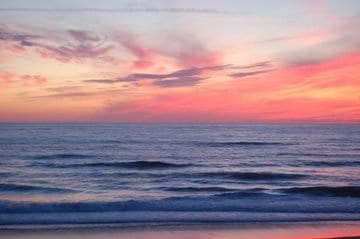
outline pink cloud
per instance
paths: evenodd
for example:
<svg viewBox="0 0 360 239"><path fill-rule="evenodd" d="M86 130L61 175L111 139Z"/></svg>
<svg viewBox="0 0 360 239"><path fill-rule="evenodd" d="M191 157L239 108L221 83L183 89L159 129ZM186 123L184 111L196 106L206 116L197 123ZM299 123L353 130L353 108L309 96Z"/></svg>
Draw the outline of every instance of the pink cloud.
<svg viewBox="0 0 360 239"><path fill-rule="evenodd" d="M146 42L142 41L140 36L131 32L121 31L116 31L114 34L116 39L129 53L135 57L135 61L133 63L133 67L139 70L146 69L152 66L157 65L160 63L171 62L178 67L204 67L223 64L222 63L223 52L218 50L210 50L198 39L194 36L169 36L169 40L160 45L156 46L151 42Z"/></svg>
<svg viewBox="0 0 360 239"><path fill-rule="evenodd" d="M198 49L194 48L196 49L188 49L188 51L182 52L178 57L179 66L180 65L186 67L194 66L199 67L204 67L213 65L217 65L221 64L221 58L222 56L220 52L214 52L208 51L204 49Z"/></svg>
<svg viewBox="0 0 360 239"><path fill-rule="evenodd" d="M185 34L181 35L177 34L173 39L174 44L175 42L175 49L168 51L168 56L175 58L178 66L183 67L205 67L215 65L219 65L223 64L222 60L223 54L224 54L222 50L213 50L208 48L205 43L192 34Z"/></svg>
<svg viewBox="0 0 360 239"><path fill-rule="evenodd" d="M154 59L157 54L155 50L145 46L145 44L141 44L139 41L139 37L134 34L130 32L120 31L116 31L115 36L116 40L120 42L123 47L130 53L134 56L136 57L136 59L133 64L133 66L137 69L144 69L149 67L153 65L154 63Z"/></svg>
<svg viewBox="0 0 360 239"><path fill-rule="evenodd" d="M69 30L68 33L75 39L80 42L84 42L88 41L93 42L97 42L101 40L100 36L97 36L99 35L93 33L93 32L81 30Z"/></svg>
<svg viewBox="0 0 360 239"><path fill-rule="evenodd" d="M0 73L0 84L4 85L5 86L18 86L19 84L22 86L36 86L45 84L49 81L46 77L39 75L23 75L19 76L13 73L7 72L2 72L4 73Z"/></svg>
<svg viewBox="0 0 360 239"><path fill-rule="evenodd" d="M360 60L360 52L353 52L349 53L343 54L321 61L317 62L310 62L312 61L302 63L297 65L291 65L282 69L285 73L289 75L293 75L299 78L299 77L303 78L322 73L330 71L335 71L338 69L349 67L359 64Z"/></svg>
<svg viewBox="0 0 360 239"><path fill-rule="evenodd" d="M40 85L44 84L48 82L48 80L47 78L40 75L24 75L20 77L23 84L27 86L36 85Z"/></svg>
<svg viewBox="0 0 360 239"><path fill-rule="evenodd" d="M34 43L33 46L35 46L37 51L42 57L47 58L52 58L62 62L68 62L73 60L80 61L86 59L106 59L107 54L113 47L113 45L107 44L102 42L98 43L88 42L87 40L83 42L79 41L75 43L70 43L72 42L58 44L42 43ZM78 39L85 38L85 36L79 37L78 35Z"/></svg>
<svg viewBox="0 0 360 239"><path fill-rule="evenodd" d="M6 85L10 84L12 83L15 76L15 75L9 72L4 72L0 73L0 83L2 83Z"/></svg>
<svg viewBox="0 0 360 239"><path fill-rule="evenodd" d="M93 32L81 30L70 30L66 32L61 32L49 31L42 29L40 30L45 34L28 34L30 33L16 31L7 27L0 27L0 42L5 45L7 49L13 53L22 53L28 50L32 50L36 53L45 58L51 58L62 62L79 61L86 59L98 59L107 61L111 58L107 55L114 46L104 38L101 37ZM32 31L28 28L28 32Z"/></svg>
<svg viewBox="0 0 360 239"><path fill-rule="evenodd" d="M8 27L6 28L0 28L0 41L7 45L7 49L12 53L21 54L27 51L38 54L40 57L52 59L62 62L69 63L74 61L78 63L90 62L95 63L95 60L113 64L120 62L118 57L119 53L119 46L124 48L134 59L130 59L133 69L138 70L147 69L155 65L160 69L164 65L172 64L177 67L203 67L222 64L223 52L218 50L209 50L200 40L193 36L182 36L174 37L171 44L163 44L159 46L150 41L146 42L141 36L131 32L125 31L117 31L111 32L105 35L100 35L94 32L83 30L51 31L44 29L30 29L18 32ZM27 32L38 32L33 35Z"/></svg>
<svg viewBox="0 0 360 239"><path fill-rule="evenodd" d="M171 89L171 93L168 89L159 91L141 99L110 104L103 111L103 116L111 121L170 122L356 122L360 120L360 108L358 104L358 96L357 92L360 86L359 81L360 74L359 70L360 54L354 53L346 55L340 55L322 62L312 64L280 67L264 74L257 74L249 76L246 80L235 78L223 82L215 88L202 90L201 86L194 88L190 87L183 90Z"/></svg>

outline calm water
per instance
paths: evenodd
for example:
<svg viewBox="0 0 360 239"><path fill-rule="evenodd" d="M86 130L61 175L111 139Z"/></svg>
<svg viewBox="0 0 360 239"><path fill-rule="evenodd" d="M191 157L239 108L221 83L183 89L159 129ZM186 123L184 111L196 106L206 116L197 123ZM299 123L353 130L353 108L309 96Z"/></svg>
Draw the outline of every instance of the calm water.
<svg viewBox="0 0 360 239"><path fill-rule="evenodd" d="M131 223L197 223L303 221L322 221L360 220L360 126L306 125L141 125L42 124L0 124L0 227L13 227L21 225L57 225L64 224L73 226L86 224Z"/></svg>

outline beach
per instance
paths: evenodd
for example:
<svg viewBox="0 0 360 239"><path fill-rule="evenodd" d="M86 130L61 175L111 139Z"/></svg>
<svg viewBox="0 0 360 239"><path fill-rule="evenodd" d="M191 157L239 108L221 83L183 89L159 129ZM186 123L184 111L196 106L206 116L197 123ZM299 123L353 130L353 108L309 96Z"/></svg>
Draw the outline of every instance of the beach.
<svg viewBox="0 0 360 239"><path fill-rule="evenodd" d="M153 226L141 227L119 227L119 225L109 225L99 228L92 226L74 229L65 228L51 229L40 229L36 230L32 229L12 230L0 230L0 238L5 239L33 239L38 238L43 239L47 238L52 239L68 238L73 239L87 238L94 239L180 239L258 239L262 238L275 239L333 239L337 238L346 239L353 239L360 238L360 222L334 222L312 223L300 223L289 223L267 224L260 223L212 225L207 224L197 225L174 225L151 227Z"/></svg>

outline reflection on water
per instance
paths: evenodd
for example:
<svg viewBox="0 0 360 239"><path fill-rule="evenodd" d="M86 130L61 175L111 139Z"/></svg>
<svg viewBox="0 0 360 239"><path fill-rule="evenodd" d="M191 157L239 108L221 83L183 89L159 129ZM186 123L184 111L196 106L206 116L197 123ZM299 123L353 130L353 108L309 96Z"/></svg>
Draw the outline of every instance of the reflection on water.
<svg viewBox="0 0 360 239"><path fill-rule="evenodd" d="M174 227L156 228L120 229L109 228L105 230L87 229L71 231L67 230L46 231L14 232L0 232L1 238L12 239L33 239L37 238L60 239L65 237L69 239L78 239L82 238L99 239L261 239L265 238L270 239L311 239L345 237L349 237L360 236L360 222L346 222L338 223L334 222L332 223L310 224L306 223L288 224L244 224L240 225L214 226L207 225L186 227Z"/></svg>

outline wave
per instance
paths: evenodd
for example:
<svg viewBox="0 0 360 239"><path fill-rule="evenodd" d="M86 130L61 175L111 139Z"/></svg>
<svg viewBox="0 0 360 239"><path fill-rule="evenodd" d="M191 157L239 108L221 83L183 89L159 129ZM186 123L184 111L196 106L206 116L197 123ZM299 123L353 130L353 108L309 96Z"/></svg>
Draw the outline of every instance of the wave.
<svg viewBox="0 0 360 239"><path fill-rule="evenodd" d="M141 169L150 169L171 168L179 168L192 166L192 164L178 164L159 161L135 161L131 162L105 162L87 163L65 164L48 163L46 164L35 164L37 165L44 166L52 168L71 168L92 167L103 167L120 168Z"/></svg>
<svg viewBox="0 0 360 239"><path fill-rule="evenodd" d="M238 141L216 142L212 142L192 141L158 141L155 143L180 144L189 144L193 145L194 144L200 146L218 147L231 146L252 146L250 145L256 146L277 145L293 145L293 143L277 142L252 141ZM154 143L151 141L129 140L108 140L103 142L106 142L104 143L117 144L145 144Z"/></svg>
<svg viewBox="0 0 360 239"><path fill-rule="evenodd" d="M159 161L135 161L133 162L116 162L102 163L98 163L86 164L87 166L94 167L116 167L133 168L137 168L142 169L147 168L145 169L160 168L170 168L187 167L192 165L190 164L178 164L165 162Z"/></svg>
<svg viewBox="0 0 360 239"><path fill-rule="evenodd" d="M44 155L40 155L32 156L31 159L47 160L48 159L79 159L92 158L96 157L94 155L76 154L72 154L69 153L65 154L56 154Z"/></svg>
<svg viewBox="0 0 360 239"><path fill-rule="evenodd" d="M0 178L6 178L10 176L14 175L14 173L10 172L0 172Z"/></svg>
<svg viewBox="0 0 360 239"><path fill-rule="evenodd" d="M321 153L298 153L284 152L283 152L275 154L278 156L292 156L309 157L356 157L360 156L359 154L339 154Z"/></svg>
<svg viewBox="0 0 360 239"><path fill-rule="evenodd" d="M207 172L205 173L199 173L198 175L206 177L218 177L227 179L246 180L294 180L304 178L308 176L301 174L280 173L266 172Z"/></svg>
<svg viewBox="0 0 360 239"><path fill-rule="evenodd" d="M308 162L302 162L303 165L310 166L325 166L329 167L348 166L352 167L356 166L360 166L360 161L325 161L312 161Z"/></svg>
<svg viewBox="0 0 360 239"><path fill-rule="evenodd" d="M351 197L360 198L360 187L358 186L349 186L335 187L319 186L316 186L312 187L294 187L280 190L283 192L287 193L304 194L320 196L324 196L343 197Z"/></svg>
<svg viewBox="0 0 360 239"><path fill-rule="evenodd" d="M0 215L5 214L17 214L40 213L48 214L55 213L78 213L95 212L99 213L110 212L146 212L150 211L157 212L162 212L166 211L175 213L180 212L185 212L189 213L196 212L262 212L271 213L275 212L280 213L346 213L357 214L360 220L360 209L358 205L358 199L350 197L342 197L341 199L330 197L299 197L298 195L270 194L255 190L250 189L241 191L217 194L206 196L195 196L173 197L154 200L148 199L121 201L103 201L91 202L87 201L77 202L64 202L60 201L52 202L18 202L0 201Z"/></svg>
<svg viewBox="0 0 360 239"><path fill-rule="evenodd" d="M231 142L231 141L229 142L195 142L196 144L201 146L216 147L225 147L244 146L263 146L282 145L294 145L290 143L275 142L271 142L253 141L237 141Z"/></svg>
<svg viewBox="0 0 360 239"><path fill-rule="evenodd" d="M230 199L241 199L247 197L252 197L256 196L259 197L270 196L262 191L264 190L262 189L253 189L251 190L246 190L234 192L231 192L219 194L213 195L216 197Z"/></svg>
<svg viewBox="0 0 360 239"><path fill-rule="evenodd" d="M24 192L30 192L49 193L70 193L77 192L76 190L60 188L56 187L47 187L31 185L18 184L6 183L1 183L0 186L0 191L5 192L15 192L19 193Z"/></svg>
<svg viewBox="0 0 360 239"><path fill-rule="evenodd" d="M175 192L223 192L232 191L236 191L236 189L227 188L223 187L160 187L159 189L166 191Z"/></svg>
<svg viewBox="0 0 360 239"><path fill-rule="evenodd" d="M144 141L139 140L135 140L121 139L117 140L115 139L113 140L107 140L101 141L101 143L112 144L147 144L151 143L151 141L147 141L143 140Z"/></svg>
<svg viewBox="0 0 360 239"><path fill-rule="evenodd" d="M56 231L60 229L77 229L86 230L120 228L142 228L170 226L195 225L219 225L239 223L272 223L270 224L281 222L289 223L308 222L347 221L355 222L360 220L360 215L351 213L316 213L312 214L306 213L283 213L269 212L265 213L259 212L223 212L219 211L201 212L183 212L161 211L125 211L127 212L83 213L74 213L58 214L54 213L48 214L43 214L39 213L35 214L7 214L0 218L0 229L19 231L23 229L27 230L42 229L48 230L52 229Z"/></svg>

